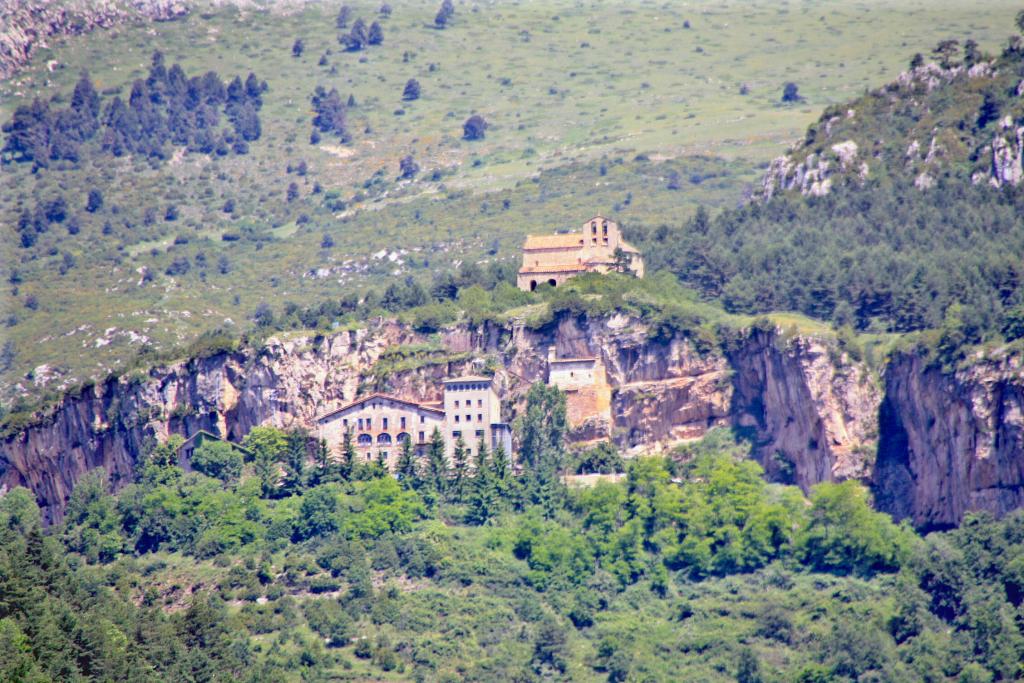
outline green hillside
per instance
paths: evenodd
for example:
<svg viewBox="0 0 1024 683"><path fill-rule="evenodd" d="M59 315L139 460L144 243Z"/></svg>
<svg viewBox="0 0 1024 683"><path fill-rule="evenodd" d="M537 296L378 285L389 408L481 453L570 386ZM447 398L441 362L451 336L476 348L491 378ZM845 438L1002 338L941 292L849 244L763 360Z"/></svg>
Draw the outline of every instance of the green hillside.
<svg viewBox="0 0 1024 683"><path fill-rule="evenodd" d="M140 481L111 497L98 471L75 488L64 525L44 535L32 496L20 488L0 499L0 675L4 680L387 681L974 681L1019 680L1024 647L1019 617L1024 516L1012 515L1000 522L970 515L960 530L921 537L869 508L866 491L854 482L820 485L808 500L796 488L765 484L759 467L721 430L665 459L634 460L624 481L570 491L557 482L557 441L521 455L532 469L514 478L499 454L437 479L429 467L393 479L374 463L324 462L302 468L304 437L260 427L247 440L256 461L243 467L239 453L222 443L201 447L192 462L201 472L186 474L166 461L171 446L156 448L139 470ZM557 433L558 409L537 413L522 429ZM279 457L287 473L280 488L265 465ZM583 460L615 465L596 451Z"/></svg>
<svg viewBox="0 0 1024 683"><path fill-rule="evenodd" d="M336 29L337 7L324 5L266 11L226 8L195 12L182 21L133 26L60 41L39 52L28 70L0 85L0 120L37 96L55 96L54 109L68 106L81 69L86 66L105 108L115 96L128 100L134 78L146 78L154 49L193 77L213 69L224 83L251 72L267 84L259 114L261 133L244 154L189 153L169 142L156 156L104 153L99 139L84 143L78 161L55 160L33 174L33 163L4 164L1 206L5 321L0 383L3 400L58 390L122 365L146 345L166 349L213 328L245 329L258 305L338 299L409 275L423 280L465 262L514 261L523 234L574 226L598 210L616 216L628 231L682 223L698 204L713 208L735 205L759 178L765 160L785 149L824 108L896 76L911 54L951 35L971 35L990 51L1004 41L1015 7L993 2L980 9L952 2L903 5L829 2L780 7L770 3L713 3L685 6L551 3L458 4L446 29L434 28L434 3L397 4L386 18L375 4L354 3L348 28ZM310 145L313 115L310 98L318 84L355 100L347 112L348 142L328 133ZM20 217L43 212L63 198L65 218L48 224L28 248L19 244ZM337 40L359 18L382 25L383 43L348 52ZM488 121L484 140L463 140L463 121L476 112ZM782 84L797 82L804 103L781 105ZM413 179L399 179L399 161L410 154L421 169ZM404 84L413 77L422 86L419 100L403 101ZM102 193L102 207L87 211L90 189ZM295 58L292 45L301 38L305 49Z"/></svg>

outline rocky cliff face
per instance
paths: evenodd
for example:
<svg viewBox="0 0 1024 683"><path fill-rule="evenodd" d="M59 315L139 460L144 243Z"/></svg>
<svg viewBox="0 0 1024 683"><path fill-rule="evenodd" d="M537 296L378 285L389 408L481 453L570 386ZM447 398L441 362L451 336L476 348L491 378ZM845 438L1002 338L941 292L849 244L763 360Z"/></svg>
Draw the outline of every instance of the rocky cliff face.
<svg viewBox="0 0 1024 683"><path fill-rule="evenodd" d="M29 61L36 50L47 45L48 40L59 36L84 34L99 28L107 28L130 21L145 20L165 21L183 16L188 12L187 3L182 0L64 0L59 2L39 0L16 0L0 3L0 58L0 79L8 78Z"/></svg>
<svg viewBox="0 0 1024 683"><path fill-rule="evenodd" d="M866 366L852 362L838 350L816 339L796 337L784 343L774 331L756 329L729 354L730 365L735 369L732 413L737 425L755 429L757 447L755 452L771 478L796 484L806 490L818 482L865 477L869 472L878 432L878 408L882 392Z"/></svg>
<svg viewBox="0 0 1024 683"><path fill-rule="evenodd" d="M1004 356L991 360L975 359L969 367L948 375L916 355L900 355L891 362L886 374L885 398L880 411L881 426L878 461L872 474L878 505L898 518L908 518L918 527L941 528L958 525L967 511L984 510L999 515L1024 505L1024 373L1021 356Z"/></svg>
<svg viewBox="0 0 1024 683"><path fill-rule="evenodd" d="M547 351L553 345L559 357L599 356L606 367L612 394L611 425L588 425L573 436L582 442L606 433L627 452L651 451L704 434L711 426L735 425L752 438L755 456L773 479L795 483L806 489L821 481L860 478L874 485L879 507L923 527L957 524L968 509L984 509L1000 513L1024 504L1024 378L1018 357L979 363L950 377L912 357L899 356L886 371L884 386L866 367L849 359L830 343L807 337L784 338L775 330L754 328L730 342L726 353L699 354L683 336L662 343L649 338L645 326L621 315L607 318L566 317L540 331L514 324L453 328L432 339L390 321L321 338L297 337L269 341L263 349L228 353L154 369L144 378L112 380L65 398L45 420L0 444L0 491L19 485L33 489L50 520L59 520L75 482L88 470L104 466L116 487L129 481L146 444L174 433L189 435L202 428L238 441L255 425L310 426L314 417L375 388L423 400L438 400L444 377L493 370L510 419L519 411L530 383L545 380Z"/></svg>
<svg viewBox="0 0 1024 683"><path fill-rule="evenodd" d="M817 466L816 457L837 450L830 435L843 434L843 444L853 443L848 430L834 424L834 416L850 409L850 403L830 405L834 397L813 389L773 393L776 380L792 387L818 383L816 378L779 376L786 373L826 372L814 362L825 363L823 351L805 365L762 360L771 372L730 367L730 361L719 354L699 355L683 337L661 343L650 340L644 327L623 316L600 319L566 318L540 332L520 326L455 327L433 341L397 324L382 322L372 328L320 338L301 337L270 341L262 350L223 354L152 370L146 378L112 380L66 398L45 421L4 442L0 459L0 486L24 485L35 491L51 518L58 519L76 480L90 468L106 467L116 487L128 481L147 442L205 429L238 441L255 425L310 426L314 417L374 388L424 400L439 400L442 378L493 366L511 418L518 409L531 382L545 380L547 351L553 345L559 357L601 356L613 391L611 425L590 425L574 436L583 442L600 433L609 435L624 449L647 450L702 435L712 426L729 424L735 416L734 376L761 378L740 383L744 406L752 403L758 381L765 392L767 410L755 422L760 456L778 449L795 465L797 481L808 486L834 474ZM800 410L786 401L802 401L808 396L818 397L819 404L804 406L807 418L778 437L769 431L779 429L781 414ZM758 353L786 354L774 346L772 334L762 333L739 362L755 362ZM433 348L380 371L389 349ZM821 445L810 448L811 439L796 434L810 423L823 425L813 435ZM816 418L810 414L818 409L828 414Z"/></svg>

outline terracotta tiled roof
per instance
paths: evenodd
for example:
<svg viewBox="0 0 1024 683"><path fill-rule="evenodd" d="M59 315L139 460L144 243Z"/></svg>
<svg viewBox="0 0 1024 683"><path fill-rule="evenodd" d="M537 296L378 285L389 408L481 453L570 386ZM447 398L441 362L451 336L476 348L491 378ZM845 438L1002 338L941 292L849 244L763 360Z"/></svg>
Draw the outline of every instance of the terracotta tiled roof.
<svg viewBox="0 0 1024 683"><path fill-rule="evenodd" d="M524 266L519 271L520 274L543 273L582 272L588 270L586 264L565 264L563 265L535 266Z"/></svg>
<svg viewBox="0 0 1024 683"><path fill-rule="evenodd" d="M377 392L365 396L315 418L317 422L347 410L355 406L360 405L372 400L388 400L427 411L444 414L443 410L430 404L421 403L386 394Z"/></svg>
<svg viewBox="0 0 1024 683"><path fill-rule="evenodd" d="M564 234L544 235L527 235L523 250L540 249L572 248L581 246L582 235L578 233L568 233Z"/></svg>

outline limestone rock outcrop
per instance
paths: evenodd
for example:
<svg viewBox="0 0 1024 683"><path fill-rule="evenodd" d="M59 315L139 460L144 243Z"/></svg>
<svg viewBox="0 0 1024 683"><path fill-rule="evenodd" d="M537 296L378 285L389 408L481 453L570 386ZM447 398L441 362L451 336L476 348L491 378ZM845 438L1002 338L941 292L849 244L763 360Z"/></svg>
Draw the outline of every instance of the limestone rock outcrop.
<svg viewBox="0 0 1024 683"><path fill-rule="evenodd" d="M433 339L394 322L378 321L367 328L325 336L272 339L259 349L246 349L151 369L147 375L112 379L67 396L38 423L0 441L0 491L21 485L33 490L50 522L59 520L75 482L90 469L104 467L116 488L130 481L146 445L171 433L191 435L201 428L238 441L255 425L311 426L314 417L371 390L383 390L425 401L440 399L441 379L465 373L494 372L508 420L521 411L529 385L546 377L548 350L554 346L558 357L600 357L612 392L610 419L582 420L572 437L581 443L608 436L627 452L658 451L720 425L733 425L752 440L754 454L771 478L809 488L822 481L859 478L873 485L879 507L922 528L956 525L970 509L1000 514L1024 504L1024 375L1018 355L978 361L950 376L915 356L899 355L879 374L844 354L835 342L758 326L739 333L719 350L701 354L683 334L666 341L653 339L641 321L617 315L608 317L564 316L539 330L518 323L452 327ZM424 349L395 362L395 351Z"/></svg>
<svg viewBox="0 0 1024 683"><path fill-rule="evenodd" d="M190 9L184 0L15 0L0 3L0 57L0 79L8 78L25 65L39 48L46 46L48 40L59 36L84 34L99 28L107 28L123 23L140 20L166 21L186 15Z"/></svg>
<svg viewBox="0 0 1024 683"><path fill-rule="evenodd" d="M877 417L881 391L871 372L862 364L854 363L837 349L811 337L795 337L784 343L775 331L755 329L729 356L730 364L735 370L733 412L738 425L755 428L757 436L757 454L770 477L797 484L806 490L818 482L866 477L878 432Z"/></svg>
<svg viewBox="0 0 1024 683"><path fill-rule="evenodd" d="M878 505L898 518L909 518L916 527L943 528L958 525L966 512L982 510L999 515L1024 505L1024 372L1020 355L1001 355L991 359L971 358L967 367L948 374L917 354L900 354L890 362L885 379L885 397L880 410L880 437L877 462L872 475Z"/></svg>

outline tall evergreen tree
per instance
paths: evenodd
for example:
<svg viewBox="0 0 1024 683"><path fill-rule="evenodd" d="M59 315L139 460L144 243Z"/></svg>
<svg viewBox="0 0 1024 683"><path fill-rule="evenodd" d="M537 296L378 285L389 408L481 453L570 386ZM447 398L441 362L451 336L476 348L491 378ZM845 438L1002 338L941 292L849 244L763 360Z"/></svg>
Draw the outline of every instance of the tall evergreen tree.
<svg viewBox="0 0 1024 683"><path fill-rule="evenodd" d="M306 468L308 435L305 430L297 428L289 432L287 438L286 460L284 464L285 472L283 487L286 492L290 494L298 493L306 484Z"/></svg>
<svg viewBox="0 0 1024 683"><path fill-rule="evenodd" d="M448 466L445 451L445 443L440 431L436 426L432 434L423 477L427 486L436 494L442 495L447 491L449 475Z"/></svg>
<svg viewBox="0 0 1024 683"><path fill-rule="evenodd" d="M527 500L542 506L546 515L550 517L564 503L565 493L561 472L566 458L565 437L567 430L567 411L565 394L556 387L549 387L538 381L528 391L526 411L519 422L521 450L520 457L524 468L522 482Z"/></svg>
<svg viewBox="0 0 1024 683"><path fill-rule="evenodd" d="M458 502L462 501L465 495L465 488L469 467L468 448L461 434L457 439L453 450L452 469L451 495L452 499Z"/></svg>
<svg viewBox="0 0 1024 683"><path fill-rule="evenodd" d="M500 508L501 502L499 488L499 482L492 468L486 443L482 440L478 444L478 449L468 499L469 510L467 512L466 521L473 524L483 524L496 515Z"/></svg>
<svg viewBox="0 0 1024 683"><path fill-rule="evenodd" d="M351 430L346 430L342 446L342 450L341 461L339 465L339 472L342 480L351 480L356 463L357 455L354 445Z"/></svg>
<svg viewBox="0 0 1024 683"><path fill-rule="evenodd" d="M316 468L314 475L316 483L324 483L332 480L332 464L330 458L330 451L327 443L325 439L319 439L316 448L314 456L314 460Z"/></svg>
<svg viewBox="0 0 1024 683"><path fill-rule="evenodd" d="M405 439L402 443L402 450L396 466L395 475L405 489L411 489L417 484L416 461L411 437Z"/></svg>
<svg viewBox="0 0 1024 683"><path fill-rule="evenodd" d="M374 21L370 26L367 37L367 41L369 45L378 45L382 44L384 37L382 28L379 22Z"/></svg>

